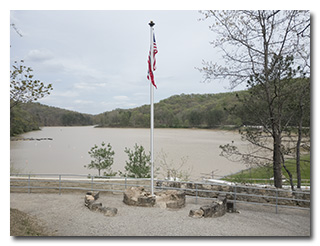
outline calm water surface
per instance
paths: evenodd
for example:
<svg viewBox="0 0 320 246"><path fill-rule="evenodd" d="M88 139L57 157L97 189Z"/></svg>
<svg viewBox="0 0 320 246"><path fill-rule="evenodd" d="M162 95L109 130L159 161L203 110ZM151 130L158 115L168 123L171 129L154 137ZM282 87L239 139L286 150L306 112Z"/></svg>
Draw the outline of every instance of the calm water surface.
<svg viewBox="0 0 320 246"><path fill-rule="evenodd" d="M149 151L150 141L150 129L97 128L91 126L87 127L45 127L40 131L29 132L21 136L25 138L51 138L54 140L34 141L11 141L11 151L10 158L12 167L20 172L29 173L84 174L97 174L96 170L90 170L83 167L91 161L88 151L96 144L100 146L101 142L110 143L115 152L114 163L112 167L113 171L124 170L125 162L128 158L124 151L125 147L133 149L134 144L143 145L147 151ZM231 162L219 156L220 152L219 145L229 143L233 141L238 145L244 145L238 133L229 131L206 130L192 129L154 129L154 145L155 167L160 167L160 160L163 160L163 153L167 154L166 161L171 168L178 168L181 164L181 158L187 159L181 169L192 171L192 179L200 179L204 173L211 173L214 169L217 175L224 175L236 172L246 167L243 164ZM157 177L162 178L167 173L161 168Z"/></svg>

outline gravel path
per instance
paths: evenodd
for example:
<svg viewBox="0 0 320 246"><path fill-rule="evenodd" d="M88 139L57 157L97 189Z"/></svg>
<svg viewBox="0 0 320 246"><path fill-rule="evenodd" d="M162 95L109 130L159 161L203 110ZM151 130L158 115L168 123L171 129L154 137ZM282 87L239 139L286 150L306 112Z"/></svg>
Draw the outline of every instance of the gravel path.
<svg viewBox="0 0 320 246"><path fill-rule="evenodd" d="M249 205L245 204L237 204L237 208L241 213L230 213L218 218L194 218L188 217L190 209L198 208L208 201L202 201L195 205L193 198L188 198L185 208L177 210L172 210L154 207L153 208L135 207L125 205L122 201L123 195L100 194L99 202L108 207L114 207L118 208L118 214L114 217L106 217L98 212L93 212L84 206L84 194L77 193L73 194L39 194L11 193L11 208L15 208L36 217L47 230L57 236L310 236L310 212L306 210L288 209L280 209L278 214L275 213L275 209L270 207Z"/></svg>

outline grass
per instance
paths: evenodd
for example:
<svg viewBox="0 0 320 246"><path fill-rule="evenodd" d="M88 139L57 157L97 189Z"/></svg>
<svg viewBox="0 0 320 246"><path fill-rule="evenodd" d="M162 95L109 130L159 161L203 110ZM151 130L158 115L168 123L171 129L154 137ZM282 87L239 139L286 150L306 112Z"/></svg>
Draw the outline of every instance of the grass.
<svg viewBox="0 0 320 246"><path fill-rule="evenodd" d="M232 175L226 176L224 180L236 182L241 183L266 183L273 184L273 181L269 179L273 177L273 170L272 165L267 165L267 166L252 168L242 171ZM301 157L300 165L301 167L301 175L302 183L307 183L305 184L310 185L310 153L309 155L305 155ZM296 182L296 176L297 178L296 169L296 160L286 160L285 164L287 168L292 174L295 184ZM282 169L282 173L289 181L289 176L283 167ZM307 181L303 180L306 179Z"/></svg>
<svg viewBox="0 0 320 246"><path fill-rule="evenodd" d="M49 236L49 235L42 226L40 226L37 220L33 217L32 217L25 213L19 210L10 208L10 235L13 236Z"/></svg>

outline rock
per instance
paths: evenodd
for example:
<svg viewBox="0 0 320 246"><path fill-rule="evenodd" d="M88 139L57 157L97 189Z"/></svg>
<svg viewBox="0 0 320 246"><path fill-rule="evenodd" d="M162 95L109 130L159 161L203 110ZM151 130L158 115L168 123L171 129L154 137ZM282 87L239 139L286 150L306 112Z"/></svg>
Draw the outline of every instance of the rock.
<svg viewBox="0 0 320 246"><path fill-rule="evenodd" d="M170 200L172 201L169 201L166 203L166 207L169 208L173 209L177 209L181 208L185 206L185 201L183 200Z"/></svg>
<svg viewBox="0 0 320 246"><path fill-rule="evenodd" d="M90 207L99 197L99 192L96 194L94 194L94 193L90 191L91 192L87 192L85 196L84 203L85 201L85 206Z"/></svg>
<svg viewBox="0 0 320 246"><path fill-rule="evenodd" d="M203 217L204 213L205 212L201 209L193 209L195 210L190 210L189 215L191 217L195 218L199 218Z"/></svg>
<svg viewBox="0 0 320 246"><path fill-rule="evenodd" d="M103 207L98 210L103 213L105 216L112 217L116 215L118 211L117 208L109 207Z"/></svg>
<svg viewBox="0 0 320 246"><path fill-rule="evenodd" d="M90 195L86 195L85 198L84 203L85 201L85 206L89 207L94 201L94 197Z"/></svg>
<svg viewBox="0 0 320 246"><path fill-rule="evenodd" d="M227 198L225 197L220 196L214 200L211 205L212 209L213 207L212 216L210 217L218 217L222 216L226 213L227 209Z"/></svg>
<svg viewBox="0 0 320 246"><path fill-rule="evenodd" d="M219 217L223 216L226 212L226 204L222 203L221 204L215 203L213 204L212 205L213 210L212 212L212 216L210 217Z"/></svg>
<svg viewBox="0 0 320 246"><path fill-rule="evenodd" d="M190 210L189 215L191 217L200 217L201 213L199 210L202 210L202 217L206 217L204 218L211 217L218 217L222 216L226 213L227 209L227 201L226 197L219 197L215 199L214 199L212 203L211 204L200 207L200 209L192 210Z"/></svg>
<svg viewBox="0 0 320 246"><path fill-rule="evenodd" d="M137 206L147 207L151 207L155 205L156 200L154 196L153 198L152 196L148 194L144 194L142 197L138 197Z"/></svg>
<svg viewBox="0 0 320 246"><path fill-rule="evenodd" d="M164 209L168 207L167 206L166 202L158 202L156 198L156 207Z"/></svg>
<svg viewBox="0 0 320 246"><path fill-rule="evenodd" d="M92 211L97 211L102 213L106 216L114 216L116 215L118 211L117 208L106 207L102 206L102 203L97 203L96 201L99 197L99 192L95 194L92 193L94 192L87 192L85 196L85 206L87 207Z"/></svg>
<svg viewBox="0 0 320 246"><path fill-rule="evenodd" d="M171 209L181 208L185 206L185 192L181 191L173 190L167 190L155 193L156 196L151 196L151 192L145 191L143 187L129 187L124 193L123 202L128 205L136 206L151 207L155 206L163 208L173 208Z"/></svg>
<svg viewBox="0 0 320 246"><path fill-rule="evenodd" d="M181 208L185 206L185 192L181 191L173 190L164 190L166 191L157 192L156 195L156 203L158 207L167 208L173 208L171 209Z"/></svg>
<svg viewBox="0 0 320 246"><path fill-rule="evenodd" d="M213 213L213 207L211 205L208 205L204 206L200 207L200 208L203 212L203 217L212 217Z"/></svg>
<svg viewBox="0 0 320 246"><path fill-rule="evenodd" d="M234 203L231 201L227 201L227 205L226 203L227 208L226 206L227 212L232 213L237 211L234 209Z"/></svg>
<svg viewBox="0 0 320 246"><path fill-rule="evenodd" d="M94 199L97 200L99 198L100 192L96 193L98 194L93 195Z"/></svg>
<svg viewBox="0 0 320 246"><path fill-rule="evenodd" d="M123 202L128 205L134 206L151 207L155 205L156 200L155 196L152 196L151 193L144 190L144 187L129 187L124 193L124 195Z"/></svg>
<svg viewBox="0 0 320 246"><path fill-rule="evenodd" d="M89 204L89 209L94 211L98 211L102 206L102 203L94 203L90 205Z"/></svg>

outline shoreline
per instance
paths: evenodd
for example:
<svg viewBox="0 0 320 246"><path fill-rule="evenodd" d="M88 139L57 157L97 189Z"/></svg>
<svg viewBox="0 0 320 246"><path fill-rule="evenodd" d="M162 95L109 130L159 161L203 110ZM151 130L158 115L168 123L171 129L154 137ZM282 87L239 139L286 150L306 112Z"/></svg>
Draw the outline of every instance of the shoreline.
<svg viewBox="0 0 320 246"><path fill-rule="evenodd" d="M16 141L16 139L20 140L21 136L28 133L42 131L43 128L71 128L82 127L80 128L90 127L100 129L98 128L105 129L150 129L150 127L144 127L124 126L125 127L117 126L110 126L90 125L85 125L87 126L79 125L76 125L72 126L40 126L39 129L29 131L16 135L10 136L10 141ZM238 132L238 130L242 127L236 126L228 125L226 126L220 126L212 128L208 127L156 127L155 125L154 129L160 129L171 130L169 129L177 130L181 129L186 130L200 130L219 131Z"/></svg>

